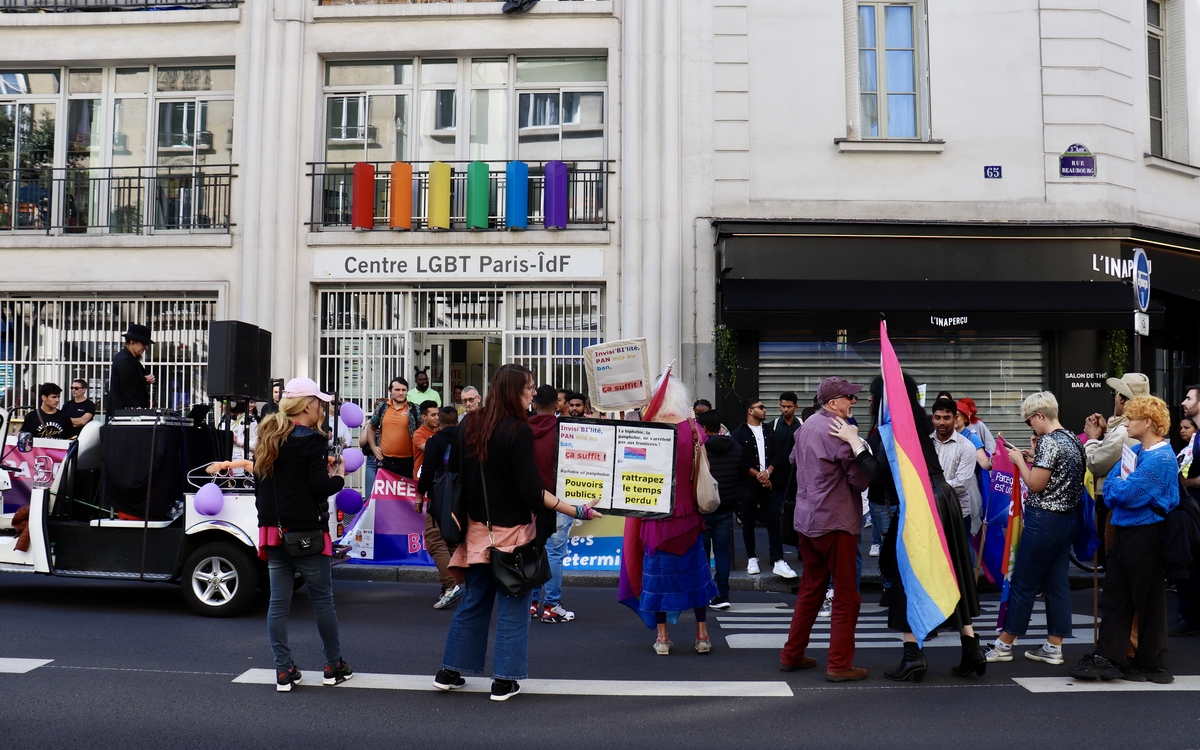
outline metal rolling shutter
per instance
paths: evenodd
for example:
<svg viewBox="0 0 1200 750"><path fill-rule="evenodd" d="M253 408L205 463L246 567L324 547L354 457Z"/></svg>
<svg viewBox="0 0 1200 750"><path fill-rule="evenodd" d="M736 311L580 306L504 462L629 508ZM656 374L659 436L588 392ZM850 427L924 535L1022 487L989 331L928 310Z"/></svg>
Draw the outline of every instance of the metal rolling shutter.
<svg viewBox="0 0 1200 750"><path fill-rule="evenodd" d="M931 406L938 391L949 390L955 398L972 397L979 408L981 418L994 433L1001 431L1015 438L1029 433L1020 416L1020 405L1025 397L1044 388L1046 346L1040 334L1031 332L1000 336L957 339L953 342L898 337L893 342L902 366L919 384L926 383L926 407ZM824 378L836 375L866 386L879 374L880 345L877 338L839 342L795 341L780 336L762 339L759 346L759 397L765 402L770 418L778 417L778 399L781 392L791 390L799 395L801 409L810 404L818 385ZM870 421L865 395L855 409L855 416L865 428Z"/></svg>

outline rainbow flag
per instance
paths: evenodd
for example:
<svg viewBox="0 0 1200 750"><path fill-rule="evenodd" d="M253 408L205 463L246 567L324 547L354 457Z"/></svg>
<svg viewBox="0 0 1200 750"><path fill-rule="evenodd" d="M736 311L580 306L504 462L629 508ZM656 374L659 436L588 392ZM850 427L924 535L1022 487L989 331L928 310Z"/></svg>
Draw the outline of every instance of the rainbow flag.
<svg viewBox="0 0 1200 750"><path fill-rule="evenodd" d="M997 631L1003 630L1005 623L1012 578L1023 528L1023 482L1016 475L1014 469L1014 481L1012 485L1008 524L1005 537L1005 547L1001 572L1003 577L1000 605L998 610ZM1004 451L1003 447L998 447L997 453Z"/></svg>
<svg viewBox="0 0 1200 750"><path fill-rule="evenodd" d="M949 617L960 599L960 593L939 514L906 387L898 359L887 335L886 321L881 321L881 361L885 395L881 407L879 429L884 450L888 456L900 504L896 554L898 566L907 597L907 618L918 643Z"/></svg>

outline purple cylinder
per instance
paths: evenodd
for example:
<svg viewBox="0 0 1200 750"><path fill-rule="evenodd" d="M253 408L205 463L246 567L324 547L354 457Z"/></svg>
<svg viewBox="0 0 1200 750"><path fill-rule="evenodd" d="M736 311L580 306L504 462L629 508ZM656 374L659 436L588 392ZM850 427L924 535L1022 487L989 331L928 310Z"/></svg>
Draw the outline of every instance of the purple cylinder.
<svg viewBox="0 0 1200 750"><path fill-rule="evenodd" d="M568 167L563 161L551 161L545 164L544 197L544 224L546 229L565 229L567 225L568 213Z"/></svg>

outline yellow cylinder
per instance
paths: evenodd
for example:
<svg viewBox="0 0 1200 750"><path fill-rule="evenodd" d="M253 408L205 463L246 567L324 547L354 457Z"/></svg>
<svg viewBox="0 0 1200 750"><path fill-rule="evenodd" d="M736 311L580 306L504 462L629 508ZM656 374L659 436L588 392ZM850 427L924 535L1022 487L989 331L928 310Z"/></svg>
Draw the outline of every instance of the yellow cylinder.
<svg viewBox="0 0 1200 750"><path fill-rule="evenodd" d="M450 230L452 168L448 164L441 162L433 162L429 167L427 206L428 215L427 224L428 229Z"/></svg>

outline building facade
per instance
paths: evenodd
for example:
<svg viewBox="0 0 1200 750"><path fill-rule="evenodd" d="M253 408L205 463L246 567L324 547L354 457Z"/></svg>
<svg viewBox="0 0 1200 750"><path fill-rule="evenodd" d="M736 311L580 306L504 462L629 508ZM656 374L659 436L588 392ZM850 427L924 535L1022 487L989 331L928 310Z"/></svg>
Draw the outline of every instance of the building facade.
<svg viewBox="0 0 1200 750"><path fill-rule="evenodd" d="M671 362L697 396L716 398L736 423L741 399L797 390L806 401L826 374L868 379L877 371L879 314L887 314L904 363L931 390L975 397L986 420L1015 428L1020 399L1041 387L1059 393L1070 422L1110 407L1102 377L1123 366L1151 374L1155 392L1175 403L1182 384L1200 380L1200 182L1200 12L1185 0L1000 0L990 3L756 0L542 0L526 15L503 16L500 2L391 2L364 0L180 1L151 13L152 0L62 0L49 6L90 12L19 12L47 2L6 3L0 21L0 380L5 405L28 403L39 382L84 377L100 392L108 361L129 321L148 322L159 336L148 358L158 377L155 404L180 407L204 397L207 321L235 317L273 332L273 375L307 374L363 405L381 397L391 376L428 368L445 401L459 385L483 386L498 363L516 360L556 385L583 386L580 349L599 340L645 336L657 369ZM1151 259L1150 335L1135 346L1129 266L1139 246Z"/></svg>
<svg viewBox="0 0 1200 750"><path fill-rule="evenodd" d="M1200 158L1200 11L1185 0L1058 2L1011 0L989 3L745 0L715 0L687 19L700 43L686 68L704 73L686 96L684 173L705 176L685 184L683 230L695 229L695 329L690 332L699 387L706 374L723 411L739 422L741 397L776 403L780 392L793 389L807 403L821 378L836 374L866 383L878 373L878 320L885 313L902 362L932 396L942 390L974 398L988 424L1026 434L1018 410L1022 398L1045 387L1060 396L1066 425L1081 429L1084 415L1113 408L1104 378L1123 368L1148 373L1155 394L1177 404L1184 385L1199 380L1200 329ZM1150 334L1135 342L1131 266L1135 248L1145 249L1151 268Z"/></svg>

